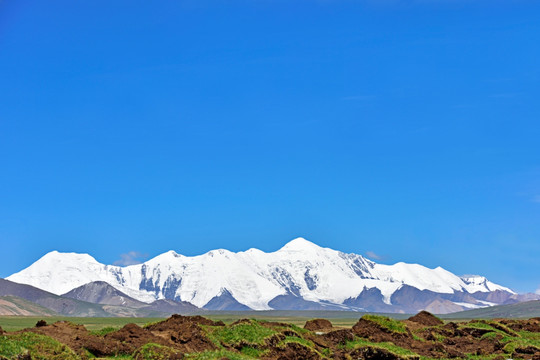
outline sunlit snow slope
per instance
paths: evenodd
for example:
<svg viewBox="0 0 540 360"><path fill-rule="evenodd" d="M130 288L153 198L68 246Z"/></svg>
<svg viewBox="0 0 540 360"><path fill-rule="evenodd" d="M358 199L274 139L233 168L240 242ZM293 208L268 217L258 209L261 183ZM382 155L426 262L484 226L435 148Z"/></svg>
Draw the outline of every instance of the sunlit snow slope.
<svg viewBox="0 0 540 360"><path fill-rule="evenodd" d="M256 249L235 253L225 250L214 250L199 256L187 257L170 251L141 264L122 267L101 264L88 254L50 252L29 267L6 278L12 281L31 285L58 294L63 294L77 287L93 281L104 281L121 291L141 301L150 302L157 299L172 299L190 302L197 306L202 307L229 294L239 303L256 310L271 309L269 302L281 295L285 299L300 299L310 302L343 306L344 302L375 291L381 298L381 306L391 305L396 291L402 292L411 287L418 291L426 290L438 294L466 294L499 292L514 294L511 290L491 282L480 276L459 277L439 267L431 269L415 264L398 263L393 265L377 264L357 254L348 254L327 248L320 247L302 238L298 238L291 241L276 252L266 253ZM463 300L461 295L459 302L478 304L477 300Z"/></svg>

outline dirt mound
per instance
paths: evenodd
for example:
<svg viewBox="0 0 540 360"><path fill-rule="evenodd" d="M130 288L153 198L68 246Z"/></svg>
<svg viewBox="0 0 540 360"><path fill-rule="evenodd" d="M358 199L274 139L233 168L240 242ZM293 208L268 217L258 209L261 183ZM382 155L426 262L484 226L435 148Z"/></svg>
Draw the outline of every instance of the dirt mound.
<svg viewBox="0 0 540 360"><path fill-rule="evenodd" d="M112 340L117 341L122 343L128 347L131 352L135 350L148 343L155 343L161 345L169 345L168 341L162 337L157 336L153 335L150 331L144 329L133 323L129 323L119 330L108 334L104 336L105 340Z"/></svg>
<svg viewBox="0 0 540 360"><path fill-rule="evenodd" d="M170 338L174 343L176 348L178 348L186 352L199 352L207 350L215 350L216 346L212 342L210 339L208 339L200 327L197 324L189 323L184 326L176 331L170 332Z"/></svg>
<svg viewBox="0 0 540 360"><path fill-rule="evenodd" d="M84 326L65 321L60 321L50 325L46 325L23 330L49 336L66 345L79 354L84 354L86 350L96 357L111 356L119 354L126 354L130 352L130 348L116 340L110 339L106 339L90 333Z"/></svg>
<svg viewBox="0 0 540 360"><path fill-rule="evenodd" d="M0 327L0 335L3 335L5 333L1 326Z"/></svg>
<svg viewBox="0 0 540 360"><path fill-rule="evenodd" d="M378 343L383 342L389 342L423 356L439 358L444 355L444 357L451 357L462 353L453 346L447 346L437 340L443 333L451 335L457 330L434 327L428 327L421 332L416 332L426 340L421 340L413 336L409 328L406 328L405 331L397 329L392 330L375 321L369 319L361 318L353 327L353 332L358 336L367 339L372 342ZM359 359L401 359L401 357L390 352L382 352L379 348L375 347L364 352L354 350L358 353L352 354L354 359L356 355ZM417 326L417 323L411 322ZM475 340L470 342L474 344Z"/></svg>
<svg viewBox="0 0 540 360"><path fill-rule="evenodd" d="M119 330L102 336L95 335L87 331L84 326L62 321L49 325L41 323L40 326L23 330L49 336L66 345L82 356L87 351L97 357L113 356L121 354L132 354L146 344L152 343L164 346L168 349L173 349L175 354L191 352L200 352L217 348L205 334L199 325L218 326L224 326L223 322L217 322L198 316L186 316L174 315L166 320L152 325L146 328L142 328L135 324L128 324Z"/></svg>
<svg viewBox="0 0 540 360"><path fill-rule="evenodd" d="M315 351L299 343L291 342L282 347L277 347L273 348L269 357L270 359L285 360L296 360L300 359L307 360L318 360L322 357Z"/></svg>
<svg viewBox="0 0 540 360"><path fill-rule="evenodd" d="M442 325L444 322L440 319L429 312L425 311L422 311L417 314L409 318L408 320L425 326L433 326Z"/></svg>
<svg viewBox="0 0 540 360"><path fill-rule="evenodd" d="M384 349L373 347L364 347L353 350L350 354L353 359L366 360L413 360L420 359L420 357L413 357L409 356L407 357L402 357Z"/></svg>
<svg viewBox="0 0 540 360"><path fill-rule="evenodd" d="M273 347L277 346L277 344L286 339L286 336L285 335L281 333L277 333L266 339L265 340L265 345L268 347Z"/></svg>
<svg viewBox="0 0 540 360"><path fill-rule="evenodd" d="M353 332L358 336L377 342L389 341L393 341L394 337L394 333L387 329L381 326L377 323L373 321L362 318L352 327Z"/></svg>
<svg viewBox="0 0 540 360"><path fill-rule="evenodd" d="M322 335L322 338L335 346L340 345L344 345L347 341L351 341L354 340L354 334L352 330L348 329L341 329L339 330L334 330Z"/></svg>
<svg viewBox="0 0 540 360"><path fill-rule="evenodd" d="M325 319L312 319L314 320L309 320L305 323L304 328L305 329L312 331L316 331L325 330L331 329L333 327L331 322L329 320Z"/></svg>
<svg viewBox="0 0 540 360"><path fill-rule="evenodd" d="M497 321L502 324L515 331L521 331L540 332L540 321L536 318L530 318L532 319L525 320L503 319Z"/></svg>
<svg viewBox="0 0 540 360"><path fill-rule="evenodd" d="M270 328L280 327L291 328L292 326L291 324L287 323L271 321L263 321L259 323L265 327Z"/></svg>
<svg viewBox="0 0 540 360"><path fill-rule="evenodd" d="M194 324L208 326L226 326L222 321L213 321L209 319L205 318L201 316L184 316L175 314L165 320L147 327L148 331L163 331L172 330L180 328L189 323Z"/></svg>
<svg viewBox="0 0 540 360"><path fill-rule="evenodd" d="M208 326L226 326L222 321L215 322L200 316L188 316L174 315L164 321L149 326L145 329L154 335L162 338L169 342L169 346L184 352L199 352L207 350L215 350L216 346L212 342L205 334L199 325Z"/></svg>

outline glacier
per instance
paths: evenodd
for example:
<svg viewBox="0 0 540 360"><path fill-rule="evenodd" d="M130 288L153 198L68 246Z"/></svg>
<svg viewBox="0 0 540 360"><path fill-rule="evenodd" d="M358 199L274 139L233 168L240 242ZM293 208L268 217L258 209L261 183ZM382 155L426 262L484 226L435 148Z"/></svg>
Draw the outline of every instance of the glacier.
<svg viewBox="0 0 540 360"><path fill-rule="evenodd" d="M105 281L117 289L138 300L149 303L162 298L189 302L202 308L212 300L229 293L237 302L254 310L271 310L270 302L278 296L291 296L315 303L342 305L346 301L357 297L365 291L378 289L385 304L392 305L392 295L408 286L421 291L428 291L439 294L466 294L500 292L515 294L511 289L491 282L484 277L475 275L458 276L440 267L432 269L420 265L400 262L392 265L379 264L360 255L321 247L303 238L296 238L277 251L267 253L254 248L237 253L222 249L214 250L198 256L184 256L171 250L142 263L125 267L101 264L88 254L49 252L27 268L8 277L10 281L30 285L60 295L80 286L95 281ZM475 299L472 306L482 306Z"/></svg>

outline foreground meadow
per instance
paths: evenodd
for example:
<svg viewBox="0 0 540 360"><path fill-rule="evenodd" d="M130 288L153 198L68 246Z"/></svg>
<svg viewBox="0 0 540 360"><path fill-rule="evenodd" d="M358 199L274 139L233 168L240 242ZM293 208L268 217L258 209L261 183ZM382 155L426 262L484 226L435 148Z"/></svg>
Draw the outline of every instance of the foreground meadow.
<svg viewBox="0 0 540 360"><path fill-rule="evenodd" d="M337 324L325 319L310 320L302 324L280 321L245 319L229 322L197 316L186 316L174 315L167 319L132 319L120 318L98 319L81 319L85 325L62 319L48 318L47 322L33 318L0 319L3 328L0 332L0 359L56 359L60 360L101 358L144 359L302 359L433 359L521 359L540 360L540 319L514 320L507 319L489 320L476 320L445 323L429 313L422 312L406 320L398 320L376 315L365 315L351 324Z"/></svg>

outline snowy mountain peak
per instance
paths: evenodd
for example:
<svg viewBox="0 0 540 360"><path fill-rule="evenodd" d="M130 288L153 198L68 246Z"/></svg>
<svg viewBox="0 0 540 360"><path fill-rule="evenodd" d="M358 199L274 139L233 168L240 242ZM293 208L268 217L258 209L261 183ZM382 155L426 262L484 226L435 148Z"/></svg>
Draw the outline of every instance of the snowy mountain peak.
<svg viewBox="0 0 540 360"><path fill-rule="evenodd" d="M297 251L316 250L321 249L321 247L301 237L299 237L290 241L281 248L280 251L284 250L289 251Z"/></svg>
<svg viewBox="0 0 540 360"><path fill-rule="evenodd" d="M212 250L204 254L206 256L214 257L215 256L223 256L227 257L230 255L235 254L225 249L215 249L217 250Z"/></svg>
<svg viewBox="0 0 540 360"><path fill-rule="evenodd" d="M99 263L95 258L88 254L84 253L64 252L60 252L55 250L46 254L36 262L56 262L56 261L77 263L78 262L89 262L99 264Z"/></svg>
<svg viewBox="0 0 540 360"><path fill-rule="evenodd" d="M467 294L501 291L511 295L512 291L477 275L460 277L440 267L432 269L417 264L397 263L393 265L378 264L354 253L348 254L319 246L301 237L289 242L279 250L267 253L256 249L235 253L224 249L213 250L198 256L183 256L171 250L142 263L123 267L101 264L88 254L50 252L27 268L7 278L12 281L31 285L60 295L80 286L97 281L104 281L116 289L140 301L147 302L163 299L189 302L197 306L243 308L262 310L283 307L284 303L301 306L334 306L357 309L376 303L378 311L405 311L403 307L389 308L403 302L398 298L408 292L407 299L414 298L409 292L427 290L443 298L463 303L459 294L464 294L462 299L470 299Z"/></svg>

